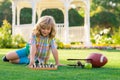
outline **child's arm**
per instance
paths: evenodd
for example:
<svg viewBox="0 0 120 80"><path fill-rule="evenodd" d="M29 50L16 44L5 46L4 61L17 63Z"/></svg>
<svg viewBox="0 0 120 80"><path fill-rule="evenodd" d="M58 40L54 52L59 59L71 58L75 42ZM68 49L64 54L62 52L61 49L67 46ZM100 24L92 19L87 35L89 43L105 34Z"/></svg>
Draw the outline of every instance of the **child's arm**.
<svg viewBox="0 0 120 80"><path fill-rule="evenodd" d="M52 53L56 63L56 65L60 66L58 65L60 65L59 61L58 52L56 48L54 48L53 50L52 48Z"/></svg>
<svg viewBox="0 0 120 80"><path fill-rule="evenodd" d="M33 67L31 66L33 65L35 61L34 60L36 52L36 45L31 45L30 48L30 60L29 67Z"/></svg>

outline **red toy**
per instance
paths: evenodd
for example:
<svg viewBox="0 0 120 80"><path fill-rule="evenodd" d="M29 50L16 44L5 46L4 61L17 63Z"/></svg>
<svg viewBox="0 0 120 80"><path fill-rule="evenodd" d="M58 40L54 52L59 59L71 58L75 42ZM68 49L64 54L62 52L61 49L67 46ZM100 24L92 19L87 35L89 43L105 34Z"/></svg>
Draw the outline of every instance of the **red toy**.
<svg viewBox="0 0 120 80"><path fill-rule="evenodd" d="M108 61L107 56L106 58L103 54L97 53L92 53L89 55L88 56L86 59L91 59L90 63L92 64L92 67L94 67L98 68L104 66ZM87 62L89 62L88 60Z"/></svg>

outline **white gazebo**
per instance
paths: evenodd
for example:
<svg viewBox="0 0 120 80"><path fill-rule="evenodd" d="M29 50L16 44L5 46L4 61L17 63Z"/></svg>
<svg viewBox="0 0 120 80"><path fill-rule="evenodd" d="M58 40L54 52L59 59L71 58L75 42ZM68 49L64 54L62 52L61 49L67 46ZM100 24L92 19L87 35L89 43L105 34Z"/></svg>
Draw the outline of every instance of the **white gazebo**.
<svg viewBox="0 0 120 80"><path fill-rule="evenodd" d="M64 43L68 43L70 42L69 37L70 36L69 31L69 24L68 15L69 17L68 13L69 9L73 7L83 7L85 12L84 25L84 34L83 32L84 36L84 43L86 47L87 47L91 46L90 39L90 14L89 16L90 12L90 0L11 0L12 4L12 29L13 35L20 34L27 40L31 31L32 31L33 26L36 24L36 15L37 13L39 19L41 16L42 11L46 10L47 9L52 9L56 8L62 11L64 16L64 23L62 24L57 24L57 26L61 26L65 28L62 30L64 30L62 34L63 34L63 36L62 40ZM23 9L24 8L32 8L32 23L30 24L22 24L21 26L20 21L20 13L21 9ZM77 35L79 35L78 33Z"/></svg>

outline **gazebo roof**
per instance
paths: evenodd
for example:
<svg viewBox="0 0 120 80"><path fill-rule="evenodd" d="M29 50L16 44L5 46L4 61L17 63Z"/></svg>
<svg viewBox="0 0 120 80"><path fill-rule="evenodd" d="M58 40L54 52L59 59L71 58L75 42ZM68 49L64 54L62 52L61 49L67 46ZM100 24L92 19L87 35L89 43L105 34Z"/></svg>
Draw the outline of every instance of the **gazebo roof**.
<svg viewBox="0 0 120 80"><path fill-rule="evenodd" d="M68 5L70 9L71 5L73 5L73 4L77 7L81 7L85 5L84 1L86 1L88 0L35 0L35 3L37 1L36 6L38 8L65 8L63 7L67 4L66 3L68 4L69 2L70 5ZM34 0L12 0L10 1L14 1L17 5L18 6L22 8L30 8L33 6L30 4L33 4Z"/></svg>

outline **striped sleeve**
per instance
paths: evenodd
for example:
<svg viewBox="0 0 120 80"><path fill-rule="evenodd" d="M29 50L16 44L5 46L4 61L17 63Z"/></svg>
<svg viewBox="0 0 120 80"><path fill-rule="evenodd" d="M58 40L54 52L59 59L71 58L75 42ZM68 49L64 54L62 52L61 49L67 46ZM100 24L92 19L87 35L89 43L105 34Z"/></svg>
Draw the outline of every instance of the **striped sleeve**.
<svg viewBox="0 0 120 80"><path fill-rule="evenodd" d="M54 39L53 38L50 42L50 45L52 49L57 48L57 47L56 43Z"/></svg>
<svg viewBox="0 0 120 80"><path fill-rule="evenodd" d="M36 36L32 34L30 37L30 38L28 43L32 45L33 45L37 44L36 37Z"/></svg>

